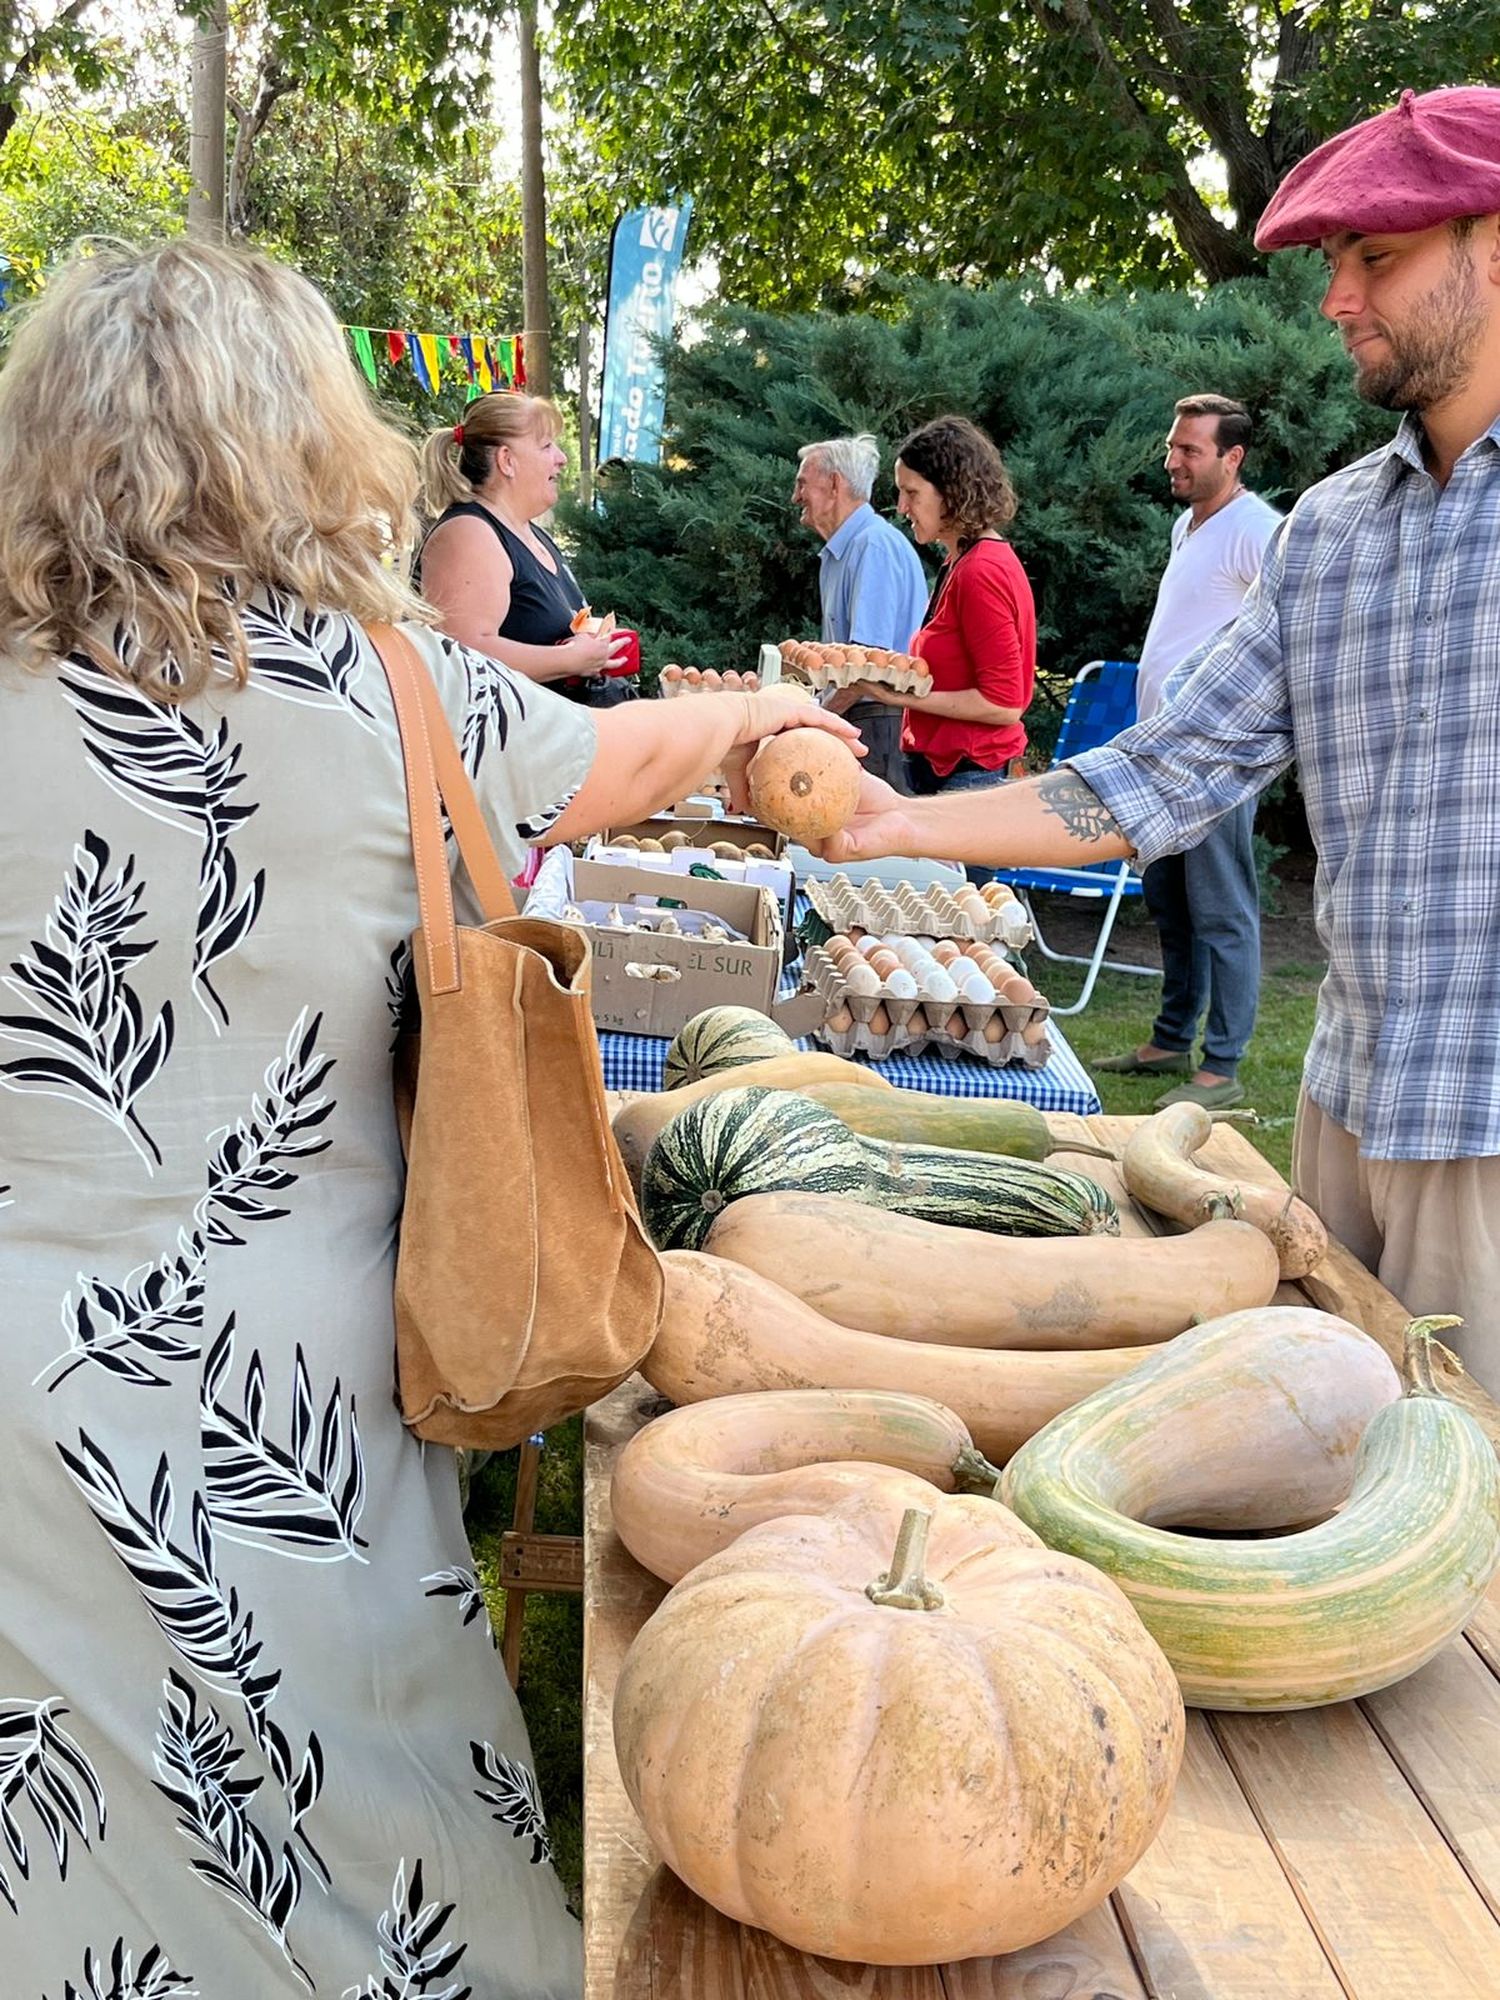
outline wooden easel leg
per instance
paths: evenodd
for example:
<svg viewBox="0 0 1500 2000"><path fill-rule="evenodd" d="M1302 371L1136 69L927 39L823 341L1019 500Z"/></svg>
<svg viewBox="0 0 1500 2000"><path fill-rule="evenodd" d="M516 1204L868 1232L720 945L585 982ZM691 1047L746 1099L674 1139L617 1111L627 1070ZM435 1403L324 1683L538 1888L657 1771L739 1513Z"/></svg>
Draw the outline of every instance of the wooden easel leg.
<svg viewBox="0 0 1500 2000"><path fill-rule="evenodd" d="M512 1533L523 1536L531 1534L535 1518L542 1440L537 1434L520 1445ZM526 1598L525 1589L507 1583L501 1643L502 1658L507 1676L514 1689L518 1682Z"/></svg>

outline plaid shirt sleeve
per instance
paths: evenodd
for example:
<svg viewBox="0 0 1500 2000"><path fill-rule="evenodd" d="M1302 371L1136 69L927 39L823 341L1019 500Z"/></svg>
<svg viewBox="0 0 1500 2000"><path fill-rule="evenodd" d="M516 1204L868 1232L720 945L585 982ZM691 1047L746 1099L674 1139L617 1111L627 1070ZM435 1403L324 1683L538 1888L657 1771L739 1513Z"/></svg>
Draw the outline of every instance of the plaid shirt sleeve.
<svg viewBox="0 0 1500 2000"><path fill-rule="evenodd" d="M1141 866L1195 845L1221 816L1274 781L1293 762L1292 722L1281 636L1280 595L1284 573L1286 525L1278 533L1237 620L1172 677L1182 685L1170 705L1102 747L1067 760L1104 802L1130 841Z"/></svg>

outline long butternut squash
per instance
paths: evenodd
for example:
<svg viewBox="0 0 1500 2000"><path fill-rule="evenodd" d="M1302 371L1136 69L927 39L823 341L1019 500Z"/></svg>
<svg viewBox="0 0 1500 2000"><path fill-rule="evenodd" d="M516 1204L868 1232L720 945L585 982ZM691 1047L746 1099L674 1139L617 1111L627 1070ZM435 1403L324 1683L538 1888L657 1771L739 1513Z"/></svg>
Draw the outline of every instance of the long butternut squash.
<svg viewBox="0 0 1500 2000"><path fill-rule="evenodd" d="M1044 1353L994 1351L901 1341L846 1328L823 1318L788 1291L741 1266L696 1251L665 1254L666 1295L662 1324L641 1369L651 1384L677 1405L762 1389L888 1389L931 1398L958 1415L987 1459L1000 1463L1057 1414L1161 1350L1139 1347Z"/></svg>
<svg viewBox="0 0 1500 2000"><path fill-rule="evenodd" d="M1152 1116L1130 1136L1121 1152L1120 1167L1127 1190L1147 1208L1191 1228L1213 1219L1240 1218L1261 1229L1276 1247L1282 1278L1295 1280L1308 1274L1327 1252L1327 1233L1315 1212L1287 1190L1228 1179L1196 1164L1192 1157L1210 1138L1213 1122L1209 1111L1193 1103L1178 1103Z"/></svg>
<svg viewBox="0 0 1500 2000"><path fill-rule="evenodd" d="M1298 1312L1289 1337L1265 1338L1275 1308L1190 1333L1154 1363L1062 1416L1015 1457L1002 1484L1002 1498L1053 1547L1084 1558L1117 1580L1172 1663L1188 1704L1235 1711L1312 1707L1373 1692L1416 1670L1464 1627L1500 1564L1500 1464L1478 1423L1435 1388L1431 1366L1431 1332L1453 1320L1415 1321L1408 1338L1408 1394L1394 1401L1384 1372L1337 1321L1338 1366L1303 1322L1322 1317ZM1251 1525L1272 1525L1336 1502L1339 1511L1299 1532L1262 1539L1214 1539L1153 1524L1212 1526L1248 1514ZM1347 1443L1372 1392L1377 1399L1350 1465ZM1264 1508L1243 1505L1245 1487L1262 1492Z"/></svg>
<svg viewBox="0 0 1500 2000"><path fill-rule="evenodd" d="M1277 1254L1265 1235L1246 1222L1216 1221L1183 1235L1124 1239L999 1237L888 1212L839 1196L789 1191L748 1196L725 1207L711 1228L706 1249L758 1272L838 1324L901 1339L963 1346L1029 1349L1121 1347L1164 1340L1224 1313L1270 1303L1279 1282Z"/></svg>
<svg viewBox="0 0 1500 2000"><path fill-rule="evenodd" d="M938 1490L993 1493L1000 1473L976 1451L965 1428L953 1413L927 1398L889 1392L810 1389L730 1396L673 1410L636 1432L617 1457L609 1495L616 1530L637 1562L671 1583L758 1523L788 1514L817 1513L880 1478L906 1494L906 1505L930 1505Z"/></svg>
<svg viewBox="0 0 1500 2000"><path fill-rule="evenodd" d="M778 1090L798 1091L808 1083L839 1083L852 1088L894 1094L895 1087L867 1067L828 1052L793 1051L789 1054L742 1063L676 1087L631 1099L615 1114L612 1125L619 1149L638 1197L645 1157L659 1133L689 1105L727 1090L752 1085Z"/></svg>
<svg viewBox="0 0 1500 2000"><path fill-rule="evenodd" d="M1115 1154L1107 1148L1056 1138L1041 1111L1020 1101L1000 1098L964 1099L904 1088L881 1094L863 1090L845 1080L800 1084L799 1092L824 1106L860 1135L903 1145L924 1145L1041 1161L1060 1151L1114 1160Z"/></svg>

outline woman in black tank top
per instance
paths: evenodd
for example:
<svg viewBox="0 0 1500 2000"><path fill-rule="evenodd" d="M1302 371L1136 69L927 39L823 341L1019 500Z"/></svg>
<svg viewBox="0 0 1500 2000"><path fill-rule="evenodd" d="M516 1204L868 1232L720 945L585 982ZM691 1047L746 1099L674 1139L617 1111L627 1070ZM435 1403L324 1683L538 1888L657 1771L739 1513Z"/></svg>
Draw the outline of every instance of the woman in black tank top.
<svg viewBox="0 0 1500 2000"><path fill-rule="evenodd" d="M603 706L635 697L634 687L600 676L612 657L609 638L572 631L573 616L584 607L583 593L553 538L536 523L553 506L565 455L556 441L560 425L554 406L540 399L498 391L471 400L462 423L430 434L422 458L428 507L438 516L424 541L413 575L418 589L440 610L442 630L575 700Z"/></svg>

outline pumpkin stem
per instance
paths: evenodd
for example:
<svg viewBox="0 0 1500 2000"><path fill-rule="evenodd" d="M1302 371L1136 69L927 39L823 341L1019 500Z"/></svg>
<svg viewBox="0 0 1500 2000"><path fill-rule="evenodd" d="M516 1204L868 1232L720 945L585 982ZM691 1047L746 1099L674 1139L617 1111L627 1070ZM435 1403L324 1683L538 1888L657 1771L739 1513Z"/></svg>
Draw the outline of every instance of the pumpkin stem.
<svg viewBox="0 0 1500 2000"><path fill-rule="evenodd" d="M1241 1219L1243 1212L1243 1200L1237 1188L1221 1191L1212 1191L1204 1194L1197 1205L1203 1221Z"/></svg>
<svg viewBox="0 0 1500 2000"><path fill-rule="evenodd" d="M1210 1113L1211 1123L1243 1123L1258 1127L1261 1121L1260 1114L1253 1108L1248 1107L1243 1109L1215 1110Z"/></svg>
<svg viewBox="0 0 1500 2000"><path fill-rule="evenodd" d="M978 1449L967 1445L959 1453L951 1469L956 1491L964 1493L975 1493L990 1497L997 1497L999 1483L1002 1477L1000 1470L990 1463Z"/></svg>
<svg viewBox="0 0 1500 2000"><path fill-rule="evenodd" d="M1448 1349L1434 1339L1435 1333L1463 1325L1461 1316L1425 1316L1414 1320L1406 1328L1403 1367L1409 1395L1425 1395L1443 1398L1445 1392L1436 1380L1433 1367L1434 1351L1444 1354L1461 1373L1461 1365Z"/></svg>
<svg viewBox="0 0 1500 2000"><path fill-rule="evenodd" d="M890 1569L866 1588L866 1596L879 1607L931 1611L942 1607L946 1600L941 1589L927 1580L921 1572L932 1515L920 1508L909 1508L904 1512Z"/></svg>
<svg viewBox="0 0 1500 2000"><path fill-rule="evenodd" d="M1069 1154L1105 1159L1118 1163L1119 1154L1109 1147L1091 1145L1071 1140L1053 1141L1052 1150Z"/></svg>

